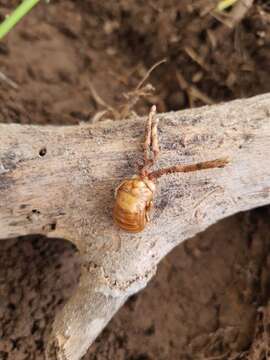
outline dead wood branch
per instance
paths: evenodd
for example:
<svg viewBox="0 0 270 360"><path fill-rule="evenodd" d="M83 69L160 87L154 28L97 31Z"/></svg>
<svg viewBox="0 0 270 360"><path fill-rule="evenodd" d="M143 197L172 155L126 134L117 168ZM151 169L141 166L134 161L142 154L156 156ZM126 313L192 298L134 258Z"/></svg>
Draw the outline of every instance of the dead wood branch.
<svg viewBox="0 0 270 360"><path fill-rule="evenodd" d="M143 288L155 273L156 265L167 253L184 240L203 230L220 219L235 213L270 203L270 93L245 100L239 100L224 104L178 112L159 115L161 152L159 165L163 167L180 163L184 164L228 157L231 163L223 169L207 170L184 174L174 174L160 179L151 221L143 232L133 235L120 230L113 225L112 216L114 189L123 178L133 175L136 170L137 160L143 157L142 146L144 127L143 119L132 119L128 121L105 121L91 125L61 127L8 124L0 124L0 238L39 233L52 237L62 237L71 241L78 247L82 257L81 280L76 292L56 318L47 355L52 360L54 355L61 360L78 360L129 296Z"/></svg>

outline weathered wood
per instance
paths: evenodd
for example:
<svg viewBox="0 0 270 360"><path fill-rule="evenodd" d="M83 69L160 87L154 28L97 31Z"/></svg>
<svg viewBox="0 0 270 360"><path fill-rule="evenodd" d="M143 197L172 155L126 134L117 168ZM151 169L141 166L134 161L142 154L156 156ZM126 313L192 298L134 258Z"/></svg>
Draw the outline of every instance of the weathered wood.
<svg viewBox="0 0 270 360"><path fill-rule="evenodd" d="M0 238L39 233L52 237L62 237L71 241L78 247L82 257L81 280L77 291L56 318L47 354L50 359L55 355L59 359L76 360L80 358L114 314L130 295L143 288L155 273L156 265L177 244L203 230L220 219L235 213L270 203L270 93L245 100L239 100L220 105L159 115L160 121L159 131L161 150L159 166L196 162L228 157L231 163L223 169L206 170L188 174L174 174L160 179L151 221L143 232L138 234L128 234L115 227L112 221L112 213L114 190L122 179L133 175L136 171L136 162L143 157L142 146L144 130L143 118L121 121L105 121L91 125L60 127L25 126L13 124L0 124Z"/></svg>

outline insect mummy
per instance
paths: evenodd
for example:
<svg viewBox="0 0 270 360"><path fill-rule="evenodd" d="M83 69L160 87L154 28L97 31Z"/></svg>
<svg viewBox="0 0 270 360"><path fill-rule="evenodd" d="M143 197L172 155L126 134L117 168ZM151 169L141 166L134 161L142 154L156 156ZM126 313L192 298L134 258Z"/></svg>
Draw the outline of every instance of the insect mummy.
<svg viewBox="0 0 270 360"><path fill-rule="evenodd" d="M153 199L156 188L157 179L164 175L181 172L192 172L200 170L216 168L222 168L228 164L228 160L224 158L192 164L182 165L180 164L150 172L150 170L157 160L159 153L158 133L157 132L158 120L156 116L156 106L152 106L146 124L144 146L144 162L138 174L129 179L124 180L117 188L115 192L115 203L113 213L114 222L122 229L129 232L139 232L143 230L150 219L149 214L153 204Z"/></svg>

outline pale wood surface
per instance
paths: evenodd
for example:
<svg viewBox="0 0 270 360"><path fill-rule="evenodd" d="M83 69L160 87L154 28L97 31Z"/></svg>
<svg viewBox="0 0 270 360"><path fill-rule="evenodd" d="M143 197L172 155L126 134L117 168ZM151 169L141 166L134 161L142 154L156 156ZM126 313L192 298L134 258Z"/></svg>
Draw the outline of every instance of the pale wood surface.
<svg viewBox="0 0 270 360"><path fill-rule="evenodd" d="M38 126L10 124L0 124L0 238L8 238L20 235L41 233L51 237L61 237L71 241L79 248L82 258L81 281L75 294L57 316L47 354L49 359L76 360L80 358L114 314L130 295L143 288L155 273L156 265L177 244L203 230L220 219L235 213L270 203L270 93L249 99L233 101L225 104L159 115L159 137L161 148L160 158L157 166L167 166L179 163L190 163L228 157L231 163L223 169L206 170L188 174L176 174L161 178L158 183L152 219L143 233L132 235L118 229L113 225L112 214L115 188L123 178L132 176L136 171L136 162L143 159L142 147L144 131L144 123L142 118L121 121L107 120L96 124L76 126ZM46 149L44 157L39 155L40 151Z"/></svg>

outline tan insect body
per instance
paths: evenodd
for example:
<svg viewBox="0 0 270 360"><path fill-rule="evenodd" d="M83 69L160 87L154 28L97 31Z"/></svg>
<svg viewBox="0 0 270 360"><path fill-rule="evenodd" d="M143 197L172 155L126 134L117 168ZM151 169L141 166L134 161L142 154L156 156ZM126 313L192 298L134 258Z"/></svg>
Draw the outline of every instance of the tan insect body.
<svg viewBox="0 0 270 360"><path fill-rule="evenodd" d="M115 205L113 211L114 222L121 228L126 231L133 232L139 232L143 230L150 218L149 215L153 202L154 193L156 188L155 183L156 179L163 175L178 172L187 172L213 168L223 167L228 163L228 159L219 159L188 165L177 165L151 172L148 170L155 162L159 153L157 130L158 119L154 119L156 112L156 108L154 105L149 114L148 120L146 124L146 129L144 145L144 165L140 170L139 174L130 179L124 180L118 187L115 192ZM149 152L152 152L152 157L149 157Z"/></svg>

